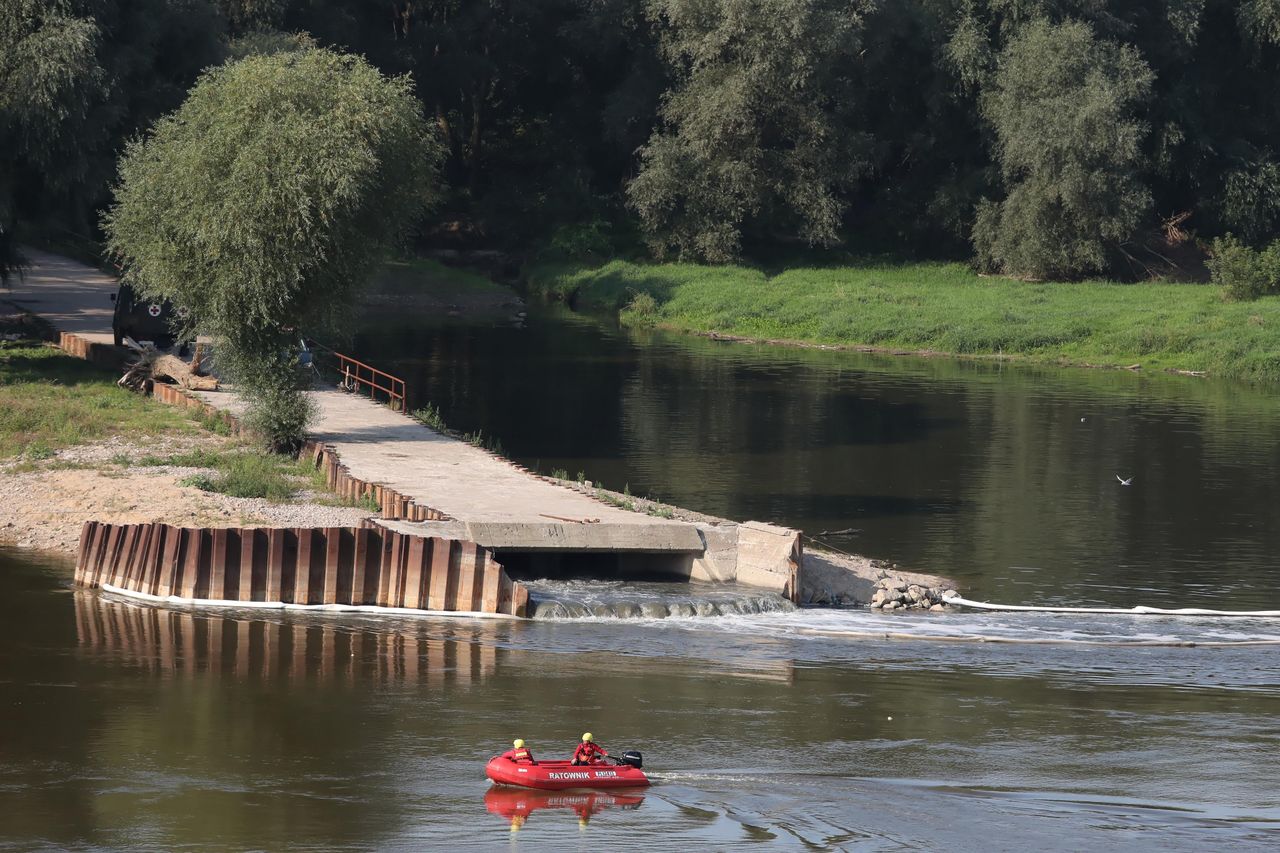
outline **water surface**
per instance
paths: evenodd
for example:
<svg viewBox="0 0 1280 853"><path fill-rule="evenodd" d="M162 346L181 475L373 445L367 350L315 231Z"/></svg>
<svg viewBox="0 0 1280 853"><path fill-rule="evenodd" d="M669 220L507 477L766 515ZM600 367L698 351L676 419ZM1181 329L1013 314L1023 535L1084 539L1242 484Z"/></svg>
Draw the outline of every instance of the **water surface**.
<svg viewBox="0 0 1280 853"><path fill-rule="evenodd" d="M905 849L1196 849L1268 845L1280 830L1278 708L1280 687L1269 648L1125 646L1136 638L1280 641L1280 629L1262 622L1004 620L975 614L908 619L858 612L812 611L688 619L588 619L501 623L488 620L295 617L161 610L69 588L69 565L0 551L8 613L0 628L0 844L4 849L186 849L369 850L539 848L597 849L620 839L647 849ZM483 762L519 735L543 758L567 754L580 731L590 728L609 749L642 749L654 787L628 799L494 795L481 775ZM935 642L927 634L945 629L949 634L1053 638L1054 646ZM868 640L864 631L888 625L922 634L919 641ZM1072 637L1086 636L1102 645L1074 645Z"/></svg>
<svg viewBox="0 0 1280 853"><path fill-rule="evenodd" d="M833 546L956 578L971 595L1005 603L1139 604L1264 609L1280 606L1275 590L1276 554L1280 552L1280 407L1271 389L1179 376L868 355L720 342L686 335L619 329L614 323L557 309L534 308L527 328L434 326L387 317L355 342L362 356L406 376L419 399L436 403L451 426L498 437L509 456L547 472L558 470L711 514L795 525Z"/></svg>

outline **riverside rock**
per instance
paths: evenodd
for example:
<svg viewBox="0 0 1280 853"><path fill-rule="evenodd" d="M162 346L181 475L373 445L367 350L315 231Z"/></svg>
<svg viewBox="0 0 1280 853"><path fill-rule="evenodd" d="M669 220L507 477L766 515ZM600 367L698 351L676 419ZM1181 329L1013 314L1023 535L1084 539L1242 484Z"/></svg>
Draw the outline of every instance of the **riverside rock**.
<svg viewBox="0 0 1280 853"><path fill-rule="evenodd" d="M870 604L871 609L888 611L909 610L940 612L947 610L946 598L956 594L954 590L938 588L916 583L910 583L892 576L887 576L878 580Z"/></svg>

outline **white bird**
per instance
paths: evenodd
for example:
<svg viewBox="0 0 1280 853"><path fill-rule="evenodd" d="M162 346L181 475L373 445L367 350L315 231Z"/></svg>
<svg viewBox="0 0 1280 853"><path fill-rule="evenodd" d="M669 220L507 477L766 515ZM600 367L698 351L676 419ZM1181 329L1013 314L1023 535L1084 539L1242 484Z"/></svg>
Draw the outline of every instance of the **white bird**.
<svg viewBox="0 0 1280 853"><path fill-rule="evenodd" d="M1117 473L1116 478L1122 486L1131 486L1133 483L1133 477L1126 479L1122 478Z"/></svg>

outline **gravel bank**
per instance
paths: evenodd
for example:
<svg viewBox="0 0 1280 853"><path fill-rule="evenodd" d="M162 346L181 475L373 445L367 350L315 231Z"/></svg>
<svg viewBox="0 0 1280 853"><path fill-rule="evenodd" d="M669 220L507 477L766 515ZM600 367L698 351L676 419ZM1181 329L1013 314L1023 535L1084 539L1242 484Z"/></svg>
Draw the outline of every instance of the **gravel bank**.
<svg viewBox="0 0 1280 853"><path fill-rule="evenodd" d="M220 527L290 527L355 526L372 515L368 510L317 503L327 497L303 492L291 503L273 503L264 499L235 498L180 484L183 478L209 469L176 466L132 467L116 463L121 457L166 456L200 448L213 449L229 446L230 440L207 434L163 437L141 444L120 438L64 450L28 469L13 462L0 465L0 544L74 554L84 520L96 520L117 523L143 523L160 522L183 526Z"/></svg>

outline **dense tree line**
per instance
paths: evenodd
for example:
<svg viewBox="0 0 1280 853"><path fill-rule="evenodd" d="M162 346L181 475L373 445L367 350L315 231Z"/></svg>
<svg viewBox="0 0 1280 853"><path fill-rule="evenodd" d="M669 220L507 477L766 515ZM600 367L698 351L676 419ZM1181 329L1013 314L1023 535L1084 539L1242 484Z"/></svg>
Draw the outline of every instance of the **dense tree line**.
<svg viewBox="0 0 1280 853"><path fill-rule="evenodd" d="M1280 0L401 0L0 0L0 248L18 220L89 232L108 199L117 157L127 141L177 106L202 69L230 57L289 47L280 33L307 33L317 44L359 54L388 75L412 73L414 92L444 145L450 229L485 241L601 253L642 242L657 255L722 260L811 246L866 252L968 257L985 270L1041 277L1073 277L1101 273L1140 278L1198 266L1194 244L1231 234L1231 248L1263 249L1280 230Z"/></svg>

